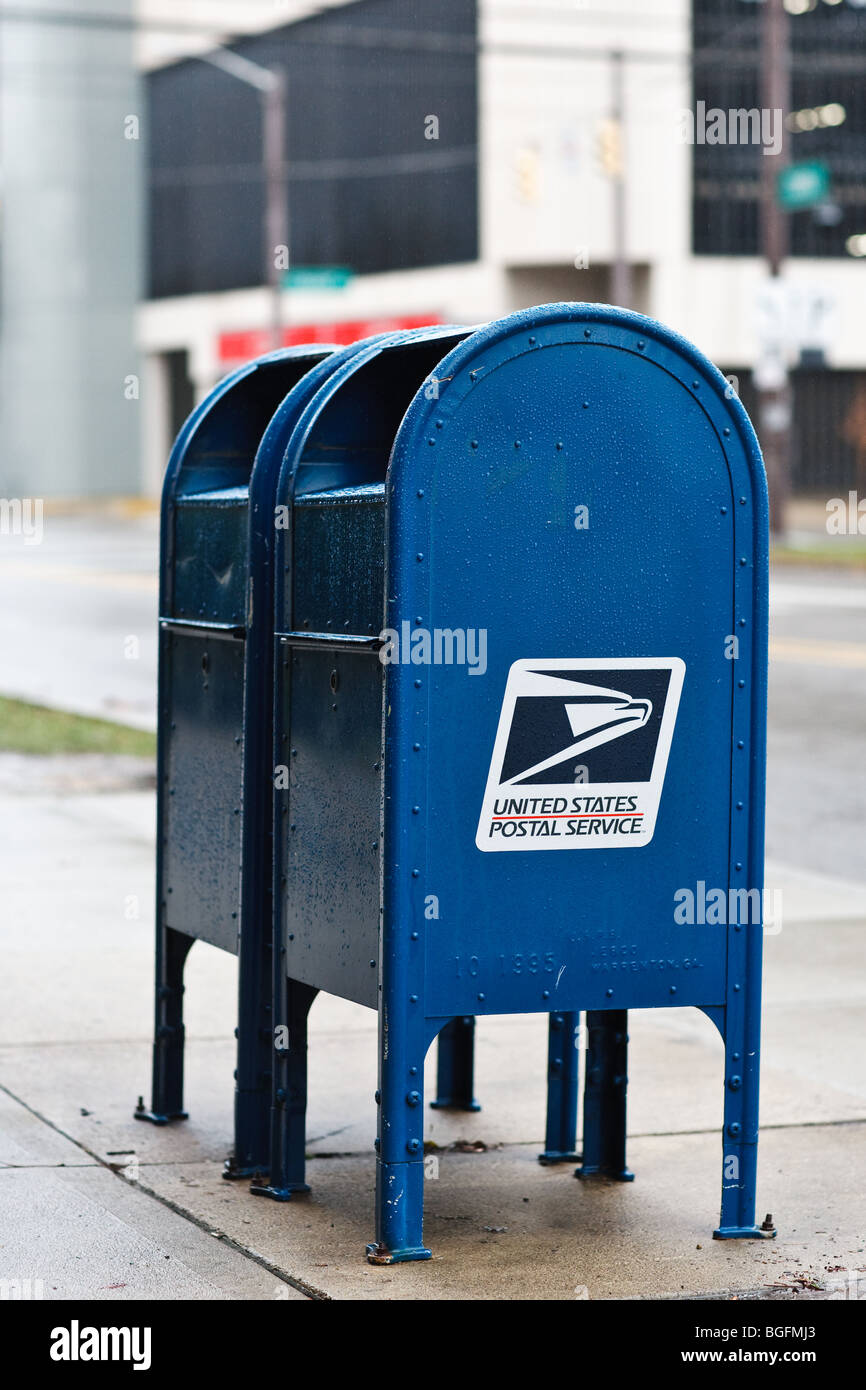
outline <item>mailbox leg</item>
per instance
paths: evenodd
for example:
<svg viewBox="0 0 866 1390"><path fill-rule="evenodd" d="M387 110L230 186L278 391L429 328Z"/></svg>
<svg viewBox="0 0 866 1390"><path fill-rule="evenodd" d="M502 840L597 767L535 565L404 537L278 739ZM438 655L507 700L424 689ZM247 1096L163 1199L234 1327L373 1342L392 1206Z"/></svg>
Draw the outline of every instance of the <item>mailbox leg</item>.
<svg viewBox="0 0 866 1390"><path fill-rule="evenodd" d="M722 1193L720 1222L713 1234L716 1239L770 1239L777 1235L772 1216L768 1213L760 1226L755 1222L757 1165L760 1038L760 960L762 924L748 929L752 935L749 945L753 969L745 988L729 992L723 1026L718 1018L725 1041L725 1085Z"/></svg>
<svg viewBox="0 0 866 1390"><path fill-rule="evenodd" d="M271 943L261 941L261 930L242 932L239 965L239 1017L235 1101L234 1152L224 1165L223 1177L228 1180L250 1178L260 1173L268 1164L274 1039L271 999Z"/></svg>
<svg viewBox="0 0 866 1390"><path fill-rule="evenodd" d="M367 1246L367 1259L371 1264L380 1265L430 1259L432 1253L423 1244L423 1191L425 1170L423 1144L423 1067L426 1048L416 1026L412 1026L404 1015L395 1022L392 1016L388 1035L384 1031L384 1019L380 1012L379 1068L376 1200L376 1240Z"/></svg>
<svg viewBox="0 0 866 1390"><path fill-rule="evenodd" d="M377 1160L376 1192L377 1240L366 1247L368 1263L379 1265L431 1259L431 1251L423 1245L422 1223L424 1168L423 1160L393 1163Z"/></svg>
<svg viewBox="0 0 866 1390"><path fill-rule="evenodd" d="M161 1125L187 1116L183 1106L184 1034L183 1015L183 974L185 962L194 939L171 928L161 926L157 933L155 1007L155 1033L153 1051L152 1099L151 1109L147 1110L141 1097L135 1112L135 1118Z"/></svg>
<svg viewBox="0 0 866 1390"><path fill-rule="evenodd" d="M439 1033L437 1047L437 1096L431 1103L431 1108L477 1112L482 1108L474 1097L474 1044L476 1019L471 1016L453 1018Z"/></svg>
<svg viewBox="0 0 866 1390"><path fill-rule="evenodd" d="M578 1086L580 1014L575 1012L553 1013L549 1016L548 1053L547 1119L544 1151L537 1157L543 1165L580 1161L580 1155L576 1151L577 1095Z"/></svg>
<svg viewBox="0 0 866 1390"><path fill-rule="evenodd" d="M305 1127L307 1096L307 1027L309 1010L318 991L313 987L287 979L281 1013L286 1020L284 1037L277 1024L274 1049L273 1100L271 1114L271 1161L268 1182L256 1178L250 1185L250 1192L280 1201L289 1201L294 1193L310 1191L305 1179Z"/></svg>
<svg viewBox="0 0 866 1390"><path fill-rule="evenodd" d="M583 1159L574 1176L582 1179L599 1178L628 1182L635 1178L626 1165L627 1013L624 1009L606 1011L591 1011L587 1013L588 1041L584 1098Z"/></svg>

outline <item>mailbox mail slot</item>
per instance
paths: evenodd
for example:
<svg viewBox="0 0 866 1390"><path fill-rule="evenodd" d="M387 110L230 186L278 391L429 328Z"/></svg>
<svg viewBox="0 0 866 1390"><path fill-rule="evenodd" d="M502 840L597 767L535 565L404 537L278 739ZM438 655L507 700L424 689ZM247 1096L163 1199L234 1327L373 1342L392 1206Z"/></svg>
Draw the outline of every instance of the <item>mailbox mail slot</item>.
<svg viewBox="0 0 866 1390"><path fill-rule="evenodd" d="M432 1038L455 1017L545 1011L561 1022L586 1009L590 1025L581 1176L625 1177L625 1076L627 1009L689 1005L707 1012L726 1043L721 1238L772 1235L755 1224L762 917L698 926L676 913L683 892L710 883L726 897L762 887L767 605L766 481L754 432L722 376L694 347L650 319L604 306L560 304L516 314L453 343L422 337L333 374L302 417L287 453L277 498L290 506L290 531L277 541L275 762L286 774L275 795L275 1015L289 1042L276 1050L271 1196L303 1188L306 1014L319 988L377 1009L380 1017L377 1230L367 1255L375 1264L422 1258L423 1063Z"/></svg>

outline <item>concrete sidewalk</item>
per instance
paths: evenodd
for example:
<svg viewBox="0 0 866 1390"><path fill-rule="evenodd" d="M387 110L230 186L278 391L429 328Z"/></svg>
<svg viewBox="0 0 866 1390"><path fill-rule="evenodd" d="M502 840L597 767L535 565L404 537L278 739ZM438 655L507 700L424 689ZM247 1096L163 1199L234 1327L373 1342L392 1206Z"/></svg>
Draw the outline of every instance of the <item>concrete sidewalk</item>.
<svg viewBox="0 0 866 1390"><path fill-rule="evenodd" d="M571 1167L544 1169L536 1161L543 1133L546 1024L543 1017L489 1018L478 1025L477 1092L485 1108L475 1116L427 1111L425 1134L438 1147L429 1154L425 1234L435 1256L430 1263L378 1269L366 1265L362 1249L373 1233L375 1017L364 1009L323 996L311 1011L309 1146L311 1195L279 1206L219 1176L231 1136L236 962L210 947L196 944L187 967L188 1122L159 1130L132 1120L133 1104L149 1083L151 1021L153 792L124 789L132 768L113 779L101 760L93 790L86 790L86 767L62 785L50 765L0 757L0 805L6 854L0 947L5 961L0 1039L0 1279L42 1280L45 1297L497 1299L723 1296L729 1291L795 1298L843 1288L866 1273L866 1070L862 1058L866 887L770 864L767 880L785 891L785 928L767 939L759 1204L775 1214L777 1242L714 1243L720 1182L722 1045L709 1021L696 1011L659 1010L631 1014L630 1163L638 1176L634 1185L588 1186L573 1181Z"/></svg>

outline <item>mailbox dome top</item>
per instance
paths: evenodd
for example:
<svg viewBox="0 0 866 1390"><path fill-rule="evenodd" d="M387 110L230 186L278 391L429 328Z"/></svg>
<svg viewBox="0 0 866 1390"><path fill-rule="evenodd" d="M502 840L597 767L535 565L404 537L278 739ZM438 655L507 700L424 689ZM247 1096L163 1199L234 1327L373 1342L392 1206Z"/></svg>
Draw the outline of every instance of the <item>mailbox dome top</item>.
<svg viewBox="0 0 866 1390"><path fill-rule="evenodd" d="M442 389L433 400L429 392L419 391L408 409L392 453L392 483L398 488L403 465L417 449L434 416L440 430L454 417L470 393L501 366L551 347L605 348L629 355L631 368L639 358L679 380L687 394L697 402L728 449L739 447L751 477L753 494L759 509L766 510L766 478L757 438L747 414L726 377L693 343L663 324L640 313L605 304L560 301L522 310L478 328L452 349L435 370ZM513 378L509 390L498 395L491 408L520 415L521 410L542 406L536 393L539 379L543 390L561 394L568 381L561 366L540 378L526 370L527 397L520 398L520 377ZM623 369L630 370L624 358Z"/></svg>

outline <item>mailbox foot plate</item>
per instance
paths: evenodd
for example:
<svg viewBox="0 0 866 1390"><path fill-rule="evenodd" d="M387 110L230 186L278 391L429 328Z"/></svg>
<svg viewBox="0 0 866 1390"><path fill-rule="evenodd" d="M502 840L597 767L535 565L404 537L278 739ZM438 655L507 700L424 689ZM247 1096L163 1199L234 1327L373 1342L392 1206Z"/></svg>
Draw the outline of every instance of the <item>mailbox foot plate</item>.
<svg viewBox="0 0 866 1390"><path fill-rule="evenodd" d="M463 1112L479 1112L482 1108L480 1104L474 1099L469 1102L455 1100L447 1098L437 1098L430 1102L430 1108L440 1110L449 1110Z"/></svg>
<svg viewBox="0 0 866 1390"><path fill-rule="evenodd" d="M222 1174L223 1180L232 1181L252 1178L261 1173L261 1165L240 1165L236 1163L234 1157L229 1157L224 1163Z"/></svg>
<svg viewBox="0 0 866 1390"><path fill-rule="evenodd" d="M551 1150L543 1152L538 1155L538 1162L543 1166L550 1166L561 1163L580 1163L582 1159L581 1153L557 1151Z"/></svg>
<svg viewBox="0 0 866 1390"><path fill-rule="evenodd" d="M283 1202L290 1201L294 1195L311 1192L310 1186L304 1183L294 1184L284 1187L273 1186L262 1181L258 1182L252 1181L249 1190L251 1194L268 1197L273 1200Z"/></svg>
<svg viewBox="0 0 866 1390"><path fill-rule="evenodd" d="M165 1114L158 1113L150 1110L136 1108L134 1112L134 1118L138 1120L149 1122L153 1124L162 1126L177 1120L184 1120L188 1118L188 1112L182 1111Z"/></svg>
<svg viewBox="0 0 866 1390"><path fill-rule="evenodd" d="M574 1176L581 1181L594 1182L633 1182L635 1178L634 1173L626 1168L616 1171L612 1171L601 1168L589 1169L582 1167L575 1172Z"/></svg>
<svg viewBox="0 0 866 1390"><path fill-rule="evenodd" d="M713 1238L718 1240L733 1239L776 1239L777 1232L776 1228L766 1229L757 1225L738 1227L720 1227L713 1231Z"/></svg>
<svg viewBox="0 0 866 1390"><path fill-rule="evenodd" d="M432 1251L422 1246L413 1247L391 1252L382 1244L372 1243L366 1246L366 1253L368 1262L374 1265L389 1265L394 1263L427 1260L432 1258Z"/></svg>

